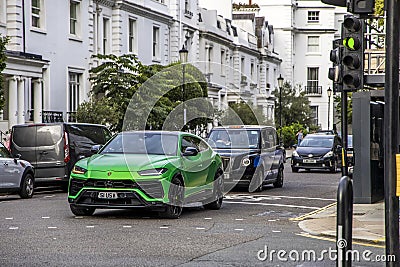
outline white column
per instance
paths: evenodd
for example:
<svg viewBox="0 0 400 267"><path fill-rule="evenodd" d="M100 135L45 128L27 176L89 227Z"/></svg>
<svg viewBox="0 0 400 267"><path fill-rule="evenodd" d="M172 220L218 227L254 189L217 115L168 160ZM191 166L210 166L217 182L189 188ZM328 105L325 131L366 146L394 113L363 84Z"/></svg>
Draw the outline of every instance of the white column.
<svg viewBox="0 0 400 267"><path fill-rule="evenodd" d="M9 79L9 86L8 105L8 118L9 116L8 123L8 128L11 129L13 125L16 125L17 123L17 78L18 77L14 76L13 77Z"/></svg>
<svg viewBox="0 0 400 267"><path fill-rule="evenodd" d="M18 84L18 105L17 122L18 124L22 124L25 123L24 109L25 105L25 79L21 78L20 77Z"/></svg>
<svg viewBox="0 0 400 267"><path fill-rule="evenodd" d="M38 79L33 81L34 99L34 105L33 110L34 108L33 114L34 112L34 116L33 118L35 123L41 123L42 121L42 80L40 79Z"/></svg>

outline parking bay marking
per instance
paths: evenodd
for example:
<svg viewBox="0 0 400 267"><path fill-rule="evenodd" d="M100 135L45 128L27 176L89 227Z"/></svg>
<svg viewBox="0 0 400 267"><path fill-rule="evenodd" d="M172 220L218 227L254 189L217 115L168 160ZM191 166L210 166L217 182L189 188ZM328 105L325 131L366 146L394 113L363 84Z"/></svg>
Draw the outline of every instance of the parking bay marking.
<svg viewBox="0 0 400 267"><path fill-rule="evenodd" d="M319 207L301 206L293 205L282 204L264 203L245 202L241 201L243 202L228 201L224 201L224 203L233 204L237 204L254 205L271 206L284 207L295 208L308 209L317 210L321 208Z"/></svg>
<svg viewBox="0 0 400 267"><path fill-rule="evenodd" d="M230 194L223 197L226 199L234 200L238 199L243 200L260 201L265 200L281 200L282 198L291 199L299 199L312 200L331 201L336 201L336 199L319 198L309 197L289 196L282 196L262 195L247 195L237 194L239 195L234 194Z"/></svg>

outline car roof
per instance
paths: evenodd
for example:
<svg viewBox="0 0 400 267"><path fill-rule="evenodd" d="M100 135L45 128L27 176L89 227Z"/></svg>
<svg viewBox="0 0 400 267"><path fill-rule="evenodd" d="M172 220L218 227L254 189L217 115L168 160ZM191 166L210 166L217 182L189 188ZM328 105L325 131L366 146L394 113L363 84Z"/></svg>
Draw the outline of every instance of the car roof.
<svg viewBox="0 0 400 267"><path fill-rule="evenodd" d="M226 130L227 129L232 130L249 129L254 129L252 130L259 129L267 128L276 129L272 126L258 125L228 125L224 126L220 126L214 127L214 128L210 130L214 130L222 129Z"/></svg>
<svg viewBox="0 0 400 267"><path fill-rule="evenodd" d="M64 124L65 125L75 125L96 126L108 128L106 126L101 124L83 123L62 122L51 122L49 123L33 123L19 124L12 126L15 127L24 127L41 126L58 125Z"/></svg>
<svg viewBox="0 0 400 267"><path fill-rule="evenodd" d="M118 133L121 134L138 133L152 133L159 134L176 135L189 135L198 137L200 137L196 135L188 132L175 131L171 131L155 130L134 130L130 131L125 131Z"/></svg>
<svg viewBox="0 0 400 267"><path fill-rule="evenodd" d="M307 138L317 138L324 139L333 138L337 135L327 134L308 134L304 137Z"/></svg>

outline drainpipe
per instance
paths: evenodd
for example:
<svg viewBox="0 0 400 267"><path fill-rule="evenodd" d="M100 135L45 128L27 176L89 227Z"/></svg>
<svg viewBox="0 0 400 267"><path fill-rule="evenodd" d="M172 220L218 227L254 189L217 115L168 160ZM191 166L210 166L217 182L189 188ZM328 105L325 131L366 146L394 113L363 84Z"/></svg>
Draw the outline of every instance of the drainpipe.
<svg viewBox="0 0 400 267"><path fill-rule="evenodd" d="M23 37L22 35L23 43L23 51L24 53L26 52L25 35L25 29L26 31L25 22L25 2L26 1L22 0L22 25L23 23L22 28L22 33Z"/></svg>

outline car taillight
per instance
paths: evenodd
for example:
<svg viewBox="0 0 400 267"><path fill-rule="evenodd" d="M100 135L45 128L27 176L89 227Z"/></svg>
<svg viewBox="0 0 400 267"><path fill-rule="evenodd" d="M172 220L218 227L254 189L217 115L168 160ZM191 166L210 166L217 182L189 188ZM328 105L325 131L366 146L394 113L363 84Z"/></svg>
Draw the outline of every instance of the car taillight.
<svg viewBox="0 0 400 267"><path fill-rule="evenodd" d="M64 132L64 162L67 163L70 161L70 155L69 146L69 142L67 134L67 132Z"/></svg>

